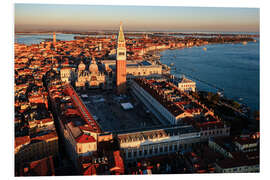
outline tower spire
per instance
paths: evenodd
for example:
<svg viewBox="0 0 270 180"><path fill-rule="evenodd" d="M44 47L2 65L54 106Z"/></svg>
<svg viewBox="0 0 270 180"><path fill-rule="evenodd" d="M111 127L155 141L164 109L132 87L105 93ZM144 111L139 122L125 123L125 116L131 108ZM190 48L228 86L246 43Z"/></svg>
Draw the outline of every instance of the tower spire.
<svg viewBox="0 0 270 180"><path fill-rule="evenodd" d="M123 25L122 21L120 21L120 28L118 36L118 44L120 42L124 42L125 40L123 30L122 24Z"/></svg>

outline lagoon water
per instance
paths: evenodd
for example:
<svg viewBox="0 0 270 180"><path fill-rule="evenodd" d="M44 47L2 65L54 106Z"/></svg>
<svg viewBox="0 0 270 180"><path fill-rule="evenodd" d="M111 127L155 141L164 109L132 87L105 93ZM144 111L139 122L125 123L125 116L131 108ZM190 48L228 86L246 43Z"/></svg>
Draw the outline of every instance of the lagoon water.
<svg viewBox="0 0 270 180"><path fill-rule="evenodd" d="M198 47L186 48L184 49L168 50L161 52L161 62L168 65L174 64L171 73L179 77L180 76L184 75L196 81L198 90L202 90L216 92L217 90L205 83L198 81L198 79L209 84L214 85L224 90L224 95L227 97L246 104L251 107L252 110L259 110L259 84L260 80L259 75L259 66L260 62L259 57L259 41L255 42L250 42L246 45L240 44L215 44ZM202 48L208 48L206 50Z"/></svg>
<svg viewBox="0 0 270 180"><path fill-rule="evenodd" d="M52 39L53 37L53 35L51 34L47 34L43 33L45 34L16 34L15 37L15 42L17 43L29 45L34 44L38 44L46 39ZM66 41L74 40L75 35L76 36L80 36L81 35L73 34L56 34L57 40L61 40Z"/></svg>

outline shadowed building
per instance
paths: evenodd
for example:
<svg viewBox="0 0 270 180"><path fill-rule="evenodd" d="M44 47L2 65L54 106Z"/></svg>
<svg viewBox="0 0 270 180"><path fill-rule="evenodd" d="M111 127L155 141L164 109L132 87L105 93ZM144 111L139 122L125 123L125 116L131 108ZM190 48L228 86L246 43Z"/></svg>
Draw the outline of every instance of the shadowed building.
<svg viewBox="0 0 270 180"><path fill-rule="evenodd" d="M126 87L126 47L124 35L122 27L122 22L120 22L120 28L118 37L117 48L116 68L116 80L117 92L118 94L122 94L125 93Z"/></svg>

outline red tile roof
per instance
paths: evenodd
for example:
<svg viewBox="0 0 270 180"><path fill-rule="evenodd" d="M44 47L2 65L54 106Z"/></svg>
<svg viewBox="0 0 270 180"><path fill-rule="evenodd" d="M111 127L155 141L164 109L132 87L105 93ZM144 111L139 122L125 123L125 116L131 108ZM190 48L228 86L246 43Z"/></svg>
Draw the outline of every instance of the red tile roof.
<svg viewBox="0 0 270 180"><path fill-rule="evenodd" d="M76 139L77 142L80 143L85 143L96 142L96 140L93 136L85 135L87 134L83 134L77 138Z"/></svg>
<svg viewBox="0 0 270 180"><path fill-rule="evenodd" d="M53 162L52 156L48 157L50 158L45 158L37 161L31 162L30 167L30 175L46 176L47 175L55 175L54 163Z"/></svg>
<svg viewBox="0 0 270 180"><path fill-rule="evenodd" d="M75 90L68 84L65 87L64 91L70 96L72 100L74 105L80 113L82 118L89 126L90 127L92 127L92 131L98 133L102 132L98 124L94 119L93 117L84 104L77 94Z"/></svg>
<svg viewBox="0 0 270 180"><path fill-rule="evenodd" d="M58 138L58 136L56 132L56 131L40 136L37 136L30 139L33 140L39 140L44 141L49 140L55 138L59 139Z"/></svg>
<svg viewBox="0 0 270 180"><path fill-rule="evenodd" d="M30 137L28 136L23 136L21 137L16 137L15 140L15 148L21 145L25 144L30 143Z"/></svg>
<svg viewBox="0 0 270 180"><path fill-rule="evenodd" d="M84 172L83 175L96 175L96 169L94 165L90 165Z"/></svg>

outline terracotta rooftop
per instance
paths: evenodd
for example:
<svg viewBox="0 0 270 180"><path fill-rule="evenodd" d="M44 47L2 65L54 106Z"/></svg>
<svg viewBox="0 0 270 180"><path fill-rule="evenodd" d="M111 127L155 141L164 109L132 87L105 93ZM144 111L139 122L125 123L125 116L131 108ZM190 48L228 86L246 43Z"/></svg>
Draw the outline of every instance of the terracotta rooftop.
<svg viewBox="0 0 270 180"><path fill-rule="evenodd" d="M92 136L84 134L83 134L77 138L76 139L77 142L79 143L83 143L96 142L96 139Z"/></svg>
<svg viewBox="0 0 270 180"><path fill-rule="evenodd" d="M65 93L69 95L71 97L73 104L77 109L80 113L80 115L84 121L84 123L88 124L88 127L91 127L93 132L100 133L101 131L101 130L98 124L94 119L93 117L84 104L77 94L75 90L68 84L67 84L64 89Z"/></svg>
<svg viewBox="0 0 270 180"><path fill-rule="evenodd" d="M21 168L20 176L54 176L55 174L55 169L52 156L47 157L49 158L44 158L40 160L34 161L26 164L28 165ZM27 172L24 172L25 171Z"/></svg>
<svg viewBox="0 0 270 180"><path fill-rule="evenodd" d="M32 138L31 137L31 141L37 140L40 141L46 141L51 140L57 138L58 140L58 136L56 132L57 131L51 131L53 132L49 132L46 134L42 135L38 135Z"/></svg>
<svg viewBox="0 0 270 180"><path fill-rule="evenodd" d="M27 144L30 143L30 137L28 136L23 136L21 137L16 137L15 140L15 148L21 145Z"/></svg>

